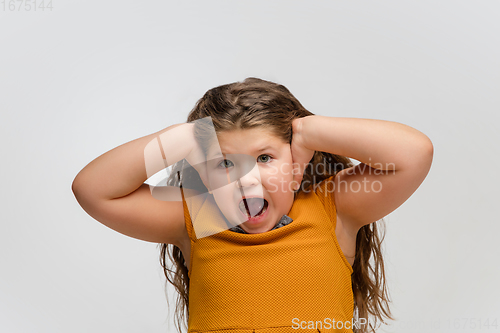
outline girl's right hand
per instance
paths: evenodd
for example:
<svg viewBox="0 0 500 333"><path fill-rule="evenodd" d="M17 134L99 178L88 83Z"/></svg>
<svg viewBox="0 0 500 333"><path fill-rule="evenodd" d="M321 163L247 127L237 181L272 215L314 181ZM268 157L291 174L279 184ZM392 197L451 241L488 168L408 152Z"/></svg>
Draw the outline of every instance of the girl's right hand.
<svg viewBox="0 0 500 333"><path fill-rule="evenodd" d="M308 164L314 156L315 151L310 149L305 146L304 142L304 138L302 134L302 118L296 118L292 123L293 135L292 133L291 151L294 169L293 170L294 175L293 179L295 183L294 190L298 190L302 182L304 172Z"/></svg>
<svg viewBox="0 0 500 333"><path fill-rule="evenodd" d="M190 165L197 171L206 188L210 191L208 179L208 175L206 163L207 162L206 158L205 153L201 148L194 136L194 123L186 123L188 129L189 127L191 142L191 146L192 148L188 155L185 158Z"/></svg>

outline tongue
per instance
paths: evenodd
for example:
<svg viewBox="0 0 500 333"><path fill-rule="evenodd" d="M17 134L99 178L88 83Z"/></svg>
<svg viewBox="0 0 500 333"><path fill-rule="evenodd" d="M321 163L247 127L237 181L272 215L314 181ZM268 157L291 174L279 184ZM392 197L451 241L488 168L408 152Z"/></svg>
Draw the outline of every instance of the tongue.
<svg viewBox="0 0 500 333"><path fill-rule="evenodd" d="M264 199L262 198L250 198L246 199L243 199L240 203L239 207L242 212L248 214L246 215L255 216L263 209L264 205ZM246 201L246 206L245 204Z"/></svg>

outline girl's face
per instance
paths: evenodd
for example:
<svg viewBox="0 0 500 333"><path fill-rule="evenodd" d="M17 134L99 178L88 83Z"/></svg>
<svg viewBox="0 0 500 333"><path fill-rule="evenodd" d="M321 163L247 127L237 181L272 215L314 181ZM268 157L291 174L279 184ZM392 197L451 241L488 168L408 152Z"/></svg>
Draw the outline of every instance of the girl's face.
<svg viewBox="0 0 500 333"><path fill-rule="evenodd" d="M290 145L274 135L268 130L255 128L253 129L239 130L222 132L217 135L220 148L214 145L208 150L207 159L208 186L220 210L232 226L238 225L249 234L266 232L273 228L283 215L289 213L294 199L294 192L292 188L293 169Z"/></svg>

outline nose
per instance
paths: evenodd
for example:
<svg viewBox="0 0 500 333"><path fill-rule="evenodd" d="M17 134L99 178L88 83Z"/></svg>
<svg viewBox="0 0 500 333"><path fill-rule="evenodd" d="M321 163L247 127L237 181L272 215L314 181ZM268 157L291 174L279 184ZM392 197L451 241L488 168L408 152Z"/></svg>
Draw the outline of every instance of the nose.
<svg viewBox="0 0 500 333"><path fill-rule="evenodd" d="M258 165L255 165L253 169L238 180L237 183L238 188L240 188L253 187L258 185L261 183L261 179L259 170Z"/></svg>

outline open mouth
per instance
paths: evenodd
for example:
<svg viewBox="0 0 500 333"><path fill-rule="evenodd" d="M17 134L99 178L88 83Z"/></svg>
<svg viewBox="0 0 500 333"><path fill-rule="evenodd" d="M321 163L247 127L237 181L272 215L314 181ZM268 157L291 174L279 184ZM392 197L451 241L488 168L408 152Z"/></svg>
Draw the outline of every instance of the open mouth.
<svg viewBox="0 0 500 333"><path fill-rule="evenodd" d="M240 211L245 214L248 218L256 217L261 215L266 211L268 207L268 203L266 199L262 198L254 197L256 198L246 198L240 201L239 206Z"/></svg>

